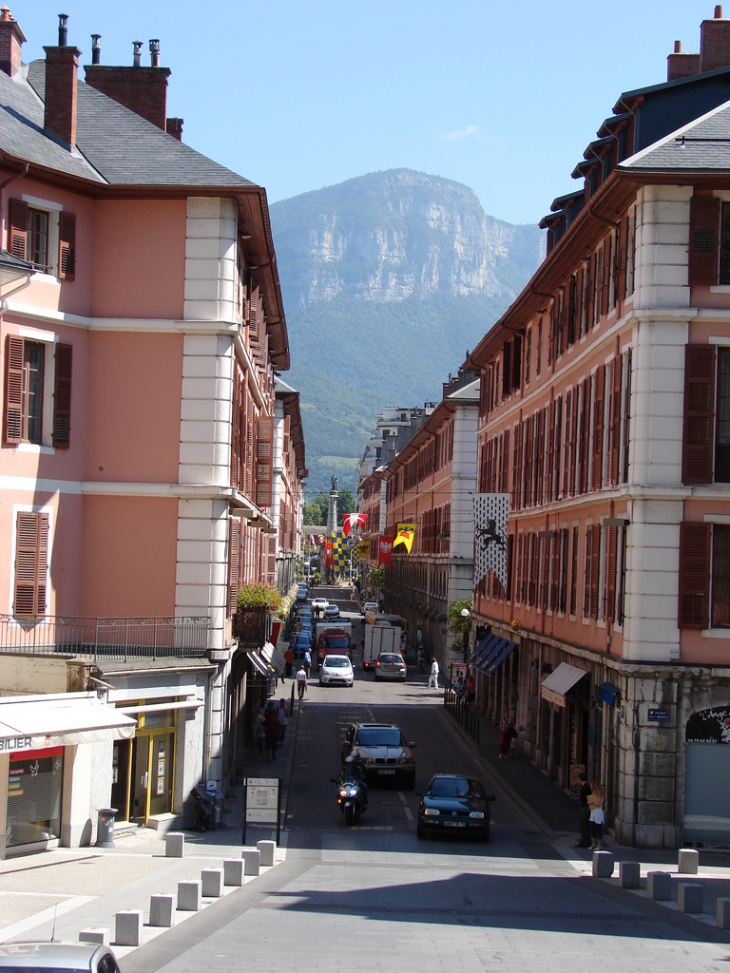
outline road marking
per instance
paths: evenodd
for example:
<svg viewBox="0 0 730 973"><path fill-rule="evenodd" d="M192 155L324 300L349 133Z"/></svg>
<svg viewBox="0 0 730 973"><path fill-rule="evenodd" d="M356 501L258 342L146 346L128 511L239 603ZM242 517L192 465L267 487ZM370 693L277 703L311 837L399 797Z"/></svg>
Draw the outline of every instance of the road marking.
<svg viewBox="0 0 730 973"><path fill-rule="evenodd" d="M398 795L402 804L404 808L405 816L409 822L413 822L414 818L406 800L404 793L399 790Z"/></svg>
<svg viewBox="0 0 730 973"><path fill-rule="evenodd" d="M53 920L55 916L62 915L97 898L96 896L88 896L78 895L65 902L59 902L57 906L43 910L25 919L0 929L0 942L5 942L10 939L36 927L47 921Z"/></svg>

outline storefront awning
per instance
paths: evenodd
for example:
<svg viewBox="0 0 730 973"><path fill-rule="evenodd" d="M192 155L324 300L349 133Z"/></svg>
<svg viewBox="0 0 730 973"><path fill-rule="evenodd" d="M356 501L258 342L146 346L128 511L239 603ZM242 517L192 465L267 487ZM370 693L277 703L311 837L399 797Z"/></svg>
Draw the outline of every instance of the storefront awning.
<svg viewBox="0 0 730 973"><path fill-rule="evenodd" d="M541 685L541 694L543 698L562 707L566 706L566 694L587 674L587 670L565 663L560 663L556 669L548 675Z"/></svg>
<svg viewBox="0 0 730 973"><path fill-rule="evenodd" d="M23 751L133 738L136 728L136 720L99 701L95 693L69 693L67 694L12 697L0 697L0 753L14 753Z"/></svg>
<svg viewBox="0 0 730 973"><path fill-rule="evenodd" d="M479 644L468 660L470 665L487 675L492 675L512 651L516 648L518 644L491 633Z"/></svg>
<svg viewBox="0 0 730 973"><path fill-rule="evenodd" d="M265 660L255 651L247 651L247 656L256 671L262 676L267 679L275 674L267 664Z"/></svg>
<svg viewBox="0 0 730 973"><path fill-rule="evenodd" d="M261 656L266 660L266 662L274 668L279 677L285 672L285 661L282 652L274 647L272 643L266 642L260 651Z"/></svg>

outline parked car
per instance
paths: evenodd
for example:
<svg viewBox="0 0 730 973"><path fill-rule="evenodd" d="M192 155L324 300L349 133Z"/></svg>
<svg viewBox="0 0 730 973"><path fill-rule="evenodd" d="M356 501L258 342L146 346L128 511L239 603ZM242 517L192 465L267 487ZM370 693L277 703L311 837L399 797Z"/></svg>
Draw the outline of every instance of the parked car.
<svg viewBox="0 0 730 973"><path fill-rule="evenodd" d="M317 608L321 610L325 609L329 603L325 598L321 597L317 597L312 600L312 607Z"/></svg>
<svg viewBox="0 0 730 973"><path fill-rule="evenodd" d="M115 955L109 947L92 944L79 944L48 942L40 943L16 943L0 946L0 970L27 971L31 973L63 973L68 970L80 973L119 973L119 967Z"/></svg>
<svg viewBox="0 0 730 973"><path fill-rule="evenodd" d="M373 601L366 601L362 606L360 614L364 617L366 613L378 613L378 603Z"/></svg>
<svg viewBox="0 0 730 973"><path fill-rule="evenodd" d="M426 791L422 796L417 817L417 838L425 838L432 834L454 833L465 837L469 836L485 841L489 840L491 819L490 802L496 800L494 796L487 796L483 786L476 778L447 774L437 774L431 780Z"/></svg>
<svg viewBox="0 0 730 973"><path fill-rule="evenodd" d="M405 681L407 676L407 669L405 661L401 654L387 653L383 653L376 659L374 670L374 676L376 680L381 679L387 679Z"/></svg>
<svg viewBox="0 0 730 973"><path fill-rule="evenodd" d="M339 684L349 686L353 686L354 680L354 672L349 658L345 655L327 655L322 661L319 668L319 681L320 685L328 685Z"/></svg>
<svg viewBox="0 0 730 973"><path fill-rule="evenodd" d="M339 618L340 614L339 608L333 604L328 604L324 609L324 619L330 619Z"/></svg>
<svg viewBox="0 0 730 973"><path fill-rule="evenodd" d="M302 656L305 650L309 649L311 654L312 646L312 638L309 632L303 630L300 632L294 633L290 642L290 647L296 657Z"/></svg>
<svg viewBox="0 0 730 973"><path fill-rule="evenodd" d="M363 769L369 782L383 782L391 780L400 783L404 789L413 789L415 782L415 760L411 751L417 745L413 742L407 743L399 727L394 724L378 723L353 723L347 729L341 752L343 762L355 749L359 752Z"/></svg>

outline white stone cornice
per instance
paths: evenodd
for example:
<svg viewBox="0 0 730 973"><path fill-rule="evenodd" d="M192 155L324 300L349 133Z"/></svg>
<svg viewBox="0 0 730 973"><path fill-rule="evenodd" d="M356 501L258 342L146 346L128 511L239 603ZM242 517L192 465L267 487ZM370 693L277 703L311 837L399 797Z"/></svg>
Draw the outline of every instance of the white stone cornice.
<svg viewBox="0 0 730 973"><path fill-rule="evenodd" d="M45 322L49 324L70 326L88 330L193 334L238 334L239 322L227 320L189 320L166 318L161 319L133 318L113 318L82 316L9 300L4 303L4 315Z"/></svg>

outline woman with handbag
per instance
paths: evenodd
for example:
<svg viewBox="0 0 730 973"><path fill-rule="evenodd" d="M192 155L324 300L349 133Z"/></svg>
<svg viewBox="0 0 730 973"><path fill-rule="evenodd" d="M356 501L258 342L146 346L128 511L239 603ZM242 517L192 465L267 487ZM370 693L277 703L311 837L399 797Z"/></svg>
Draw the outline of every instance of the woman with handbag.
<svg viewBox="0 0 730 973"><path fill-rule="evenodd" d="M603 848L603 828L605 820L604 807L604 792L599 782L595 780L591 782L591 793L587 798L590 811L590 830L592 842L591 849L596 850Z"/></svg>

